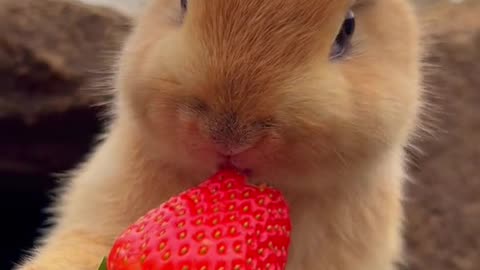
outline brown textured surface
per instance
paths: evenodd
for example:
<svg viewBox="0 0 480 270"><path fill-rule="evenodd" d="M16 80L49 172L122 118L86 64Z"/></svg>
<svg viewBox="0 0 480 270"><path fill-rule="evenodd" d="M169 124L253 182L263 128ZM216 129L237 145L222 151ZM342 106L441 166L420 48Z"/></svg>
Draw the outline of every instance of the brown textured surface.
<svg viewBox="0 0 480 270"><path fill-rule="evenodd" d="M118 48L119 42L128 30L128 19L117 13L104 9L79 4L69 0L0 0L0 210L2 214L0 230L7 233L3 235L0 244L0 269L10 269L13 263L17 261L21 252L30 248L32 243L45 219L43 211L49 201L51 188L55 186L54 179L49 175L68 169L81 160L91 146L94 136L100 130L99 107L92 107L95 103L103 101L96 88L90 88L90 82L97 83L96 78L100 79L114 49Z"/></svg>
<svg viewBox="0 0 480 270"><path fill-rule="evenodd" d="M47 0L2 0L0 4L0 83L0 129L8 132L0 132L0 169L23 173L28 172L33 173L59 171L66 168L87 150L91 139L90 135L98 130L96 111L91 106L102 99L93 91L87 92L85 87L87 75L91 80L95 78L93 71L99 70L107 64L109 50L117 48L119 39L126 33L126 18L107 9L93 8L67 1Z"/></svg>
<svg viewBox="0 0 480 270"><path fill-rule="evenodd" d="M429 99L435 106L436 129L435 139L429 138L420 145L425 154L416 158L413 170L414 183L409 186L409 193L407 206L408 224L407 236L412 270L480 270L480 18L480 1L471 1L462 5L441 5L427 12L430 26L436 26L431 30L434 35L434 46L428 61L436 66L435 70L428 80L430 90Z"/></svg>

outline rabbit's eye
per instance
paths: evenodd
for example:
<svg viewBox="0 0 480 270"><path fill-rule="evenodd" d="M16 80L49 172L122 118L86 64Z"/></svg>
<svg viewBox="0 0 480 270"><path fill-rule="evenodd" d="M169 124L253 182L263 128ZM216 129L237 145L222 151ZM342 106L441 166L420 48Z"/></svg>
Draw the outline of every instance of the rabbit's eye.
<svg viewBox="0 0 480 270"><path fill-rule="evenodd" d="M180 0L180 4L183 11L186 11L188 2L187 0Z"/></svg>
<svg viewBox="0 0 480 270"><path fill-rule="evenodd" d="M354 33L355 29L355 17L353 11L349 11L343 23L339 33L337 35L334 43L331 50L330 57L332 59L338 58L344 55L346 51L350 45L351 39Z"/></svg>

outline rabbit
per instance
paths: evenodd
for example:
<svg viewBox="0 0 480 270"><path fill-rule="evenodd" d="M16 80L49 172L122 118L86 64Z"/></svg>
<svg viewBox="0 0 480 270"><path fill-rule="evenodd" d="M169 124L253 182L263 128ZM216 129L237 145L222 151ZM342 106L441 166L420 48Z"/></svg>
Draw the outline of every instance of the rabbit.
<svg viewBox="0 0 480 270"><path fill-rule="evenodd" d="M253 183L267 183L283 192L289 203L293 228L287 270L391 270L404 261L403 227L405 218L403 208L404 186L408 178L406 153L420 124L419 116L422 106L421 31L414 7L406 0L208 0L152 0L141 13L119 54L114 77L114 98L109 109L111 118L102 136L90 155L70 173L54 205L53 227L44 234L29 254L18 263L16 270L94 270L108 253L116 236L142 215L174 195L196 185L225 165L230 165L247 174Z"/></svg>

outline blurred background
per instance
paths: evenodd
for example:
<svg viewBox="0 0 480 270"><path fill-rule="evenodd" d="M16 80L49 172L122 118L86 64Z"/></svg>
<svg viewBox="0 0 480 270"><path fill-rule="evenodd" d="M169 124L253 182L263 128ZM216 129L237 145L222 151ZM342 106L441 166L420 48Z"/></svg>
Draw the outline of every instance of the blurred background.
<svg viewBox="0 0 480 270"><path fill-rule="evenodd" d="M101 110L96 104L108 101L109 97L94 95L87 91L91 82L101 81L109 64L108 58L118 48L129 29L130 20L145 0L0 0L0 229L3 233L0 242L0 269L9 269L20 254L31 247L33 240L45 225L45 216L41 210L50 202L51 192L58 185L53 175L69 169L82 159L91 147L94 136L101 131ZM480 0L415 0L419 15L426 23L428 33L433 37L427 61L437 68L427 74L428 98L435 111L428 123L436 127L434 136L424 138L417 142L423 153L412 153L411 174L415 182L409 184L406 204L408 220L406 231L408 251L409 269L462 270L480 270Z"/></svg>

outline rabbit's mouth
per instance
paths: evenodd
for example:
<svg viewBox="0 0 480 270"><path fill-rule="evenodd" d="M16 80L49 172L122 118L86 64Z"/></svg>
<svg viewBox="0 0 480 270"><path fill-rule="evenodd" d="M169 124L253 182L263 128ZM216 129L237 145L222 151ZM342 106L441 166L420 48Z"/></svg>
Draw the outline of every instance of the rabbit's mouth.
<svg viewBox="0 0 480 270"><path fill-rule="evenodd" d="M253 173L252 169L248 168L241 168L233 163L230 157L225 157L223 161L218 164L217 169L219 170L232 169L237 171L243 174L248 177L250 177Z"/></svg>

